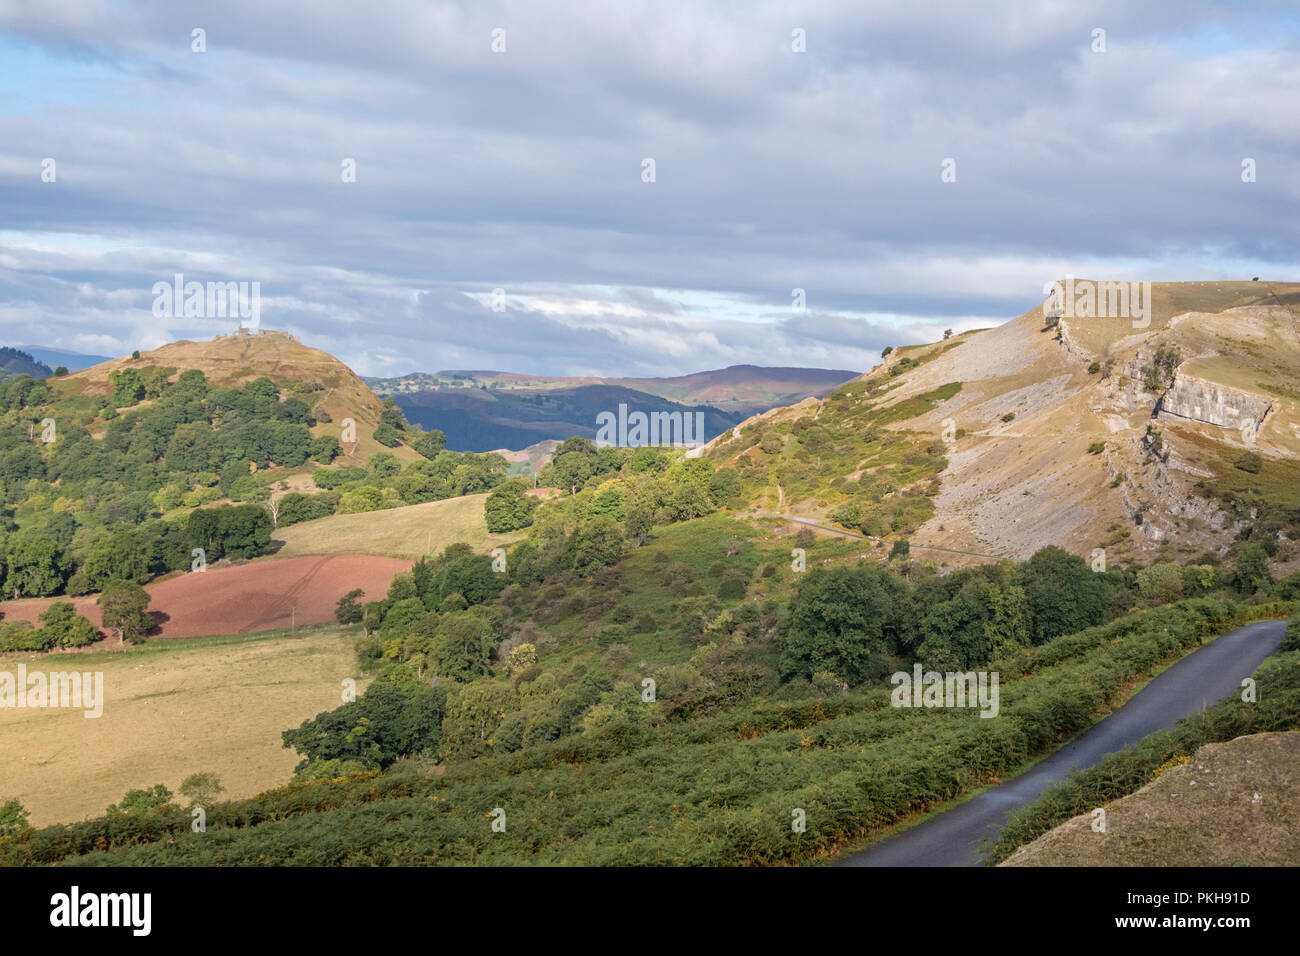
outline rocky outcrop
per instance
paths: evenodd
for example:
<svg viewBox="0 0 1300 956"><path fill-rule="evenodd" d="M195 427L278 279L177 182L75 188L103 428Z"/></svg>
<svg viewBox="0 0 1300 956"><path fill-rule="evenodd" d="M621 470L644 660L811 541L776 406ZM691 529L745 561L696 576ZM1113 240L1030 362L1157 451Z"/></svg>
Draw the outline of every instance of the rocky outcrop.
<svg viewBox="0 0 1300 956"><path fill-rule="evenodd" d="M1268 397L1185 374L1180 371L1171 387L1166 391L1159 404L1157 412L1160 417L1169 416L1212 424L1224 428L1239 429L1248 424L1257 428L1272 408L1272 402Z"/></svg>
<svg viewBox="0 0 1300 956"><path fill-rule="evenodd" d="M1081 346L1073 340L1066 322L1063 318L1059 318L1057 327L1059 331L1058 342L1065 352L1085 365L1092 363L1096 358L1091 351Z"/></svg>

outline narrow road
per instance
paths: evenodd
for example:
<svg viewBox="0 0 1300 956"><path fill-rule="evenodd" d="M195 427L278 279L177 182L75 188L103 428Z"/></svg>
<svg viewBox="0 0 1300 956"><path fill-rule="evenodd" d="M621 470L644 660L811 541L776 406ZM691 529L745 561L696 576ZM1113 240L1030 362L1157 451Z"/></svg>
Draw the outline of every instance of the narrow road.
<svg viewBox="0 0 1300 956"><path fill-rule="evenodd" d="M1249 676L1280 644L1286 629L1286 621L1261 621L1239 628L1198 649L1165 670L1123 706L1029 770L915 826L837 861L836 866L974 866L985 862L980 842L1000 830L1012 810L1033 801L1050 785L1063 779L1070 769L1094 766L1106 755L1122 749L1159 730L1172 728L1177 720L1240 692L1242 679Z"/></svg>

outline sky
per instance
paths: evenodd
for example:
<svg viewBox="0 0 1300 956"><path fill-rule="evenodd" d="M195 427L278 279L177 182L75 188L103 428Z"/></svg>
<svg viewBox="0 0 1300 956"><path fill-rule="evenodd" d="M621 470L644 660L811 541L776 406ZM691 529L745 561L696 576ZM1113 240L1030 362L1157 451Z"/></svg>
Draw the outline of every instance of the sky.
<svg viewBox="0 0 1300 956"><path fill-rule="evenodd" d="M1127 280L1296 279L1300 247L1300 15L1295 4L1156 0L1133 2L672 2L229 0L218 5L156 0L0 0L0 341L110 355L233 331L240 319L157 308L156 282L258 282L260 327L287 330L371 376L466 368L563 375L673 375L743 363L869 369L884 348L1005 322L1042 302L1046 284L1065 275Z"/></svg>

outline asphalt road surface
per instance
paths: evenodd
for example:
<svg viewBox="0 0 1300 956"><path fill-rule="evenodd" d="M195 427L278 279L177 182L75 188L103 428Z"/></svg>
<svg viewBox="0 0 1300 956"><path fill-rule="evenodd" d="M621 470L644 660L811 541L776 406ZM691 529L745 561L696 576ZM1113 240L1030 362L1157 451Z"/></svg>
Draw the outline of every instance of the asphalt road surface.
<svg viewBox="0 0 1300 956"><path fill-rule="evenodd" d="M1242 679L1251 675L1263 660L1276 651L1285 633L1286 621L1261 621L1241 627L1201 647L1165 670L1123 706L1029 770L911 828L837 861L836 866L972 866L984 863L983 838L997 834L1011 811L1034 800L1050 785L1063 779L1070 769L1092 767L1106 755L1122 749L1155 732L1173 727L1177 720L1240 692Z"/></svg>

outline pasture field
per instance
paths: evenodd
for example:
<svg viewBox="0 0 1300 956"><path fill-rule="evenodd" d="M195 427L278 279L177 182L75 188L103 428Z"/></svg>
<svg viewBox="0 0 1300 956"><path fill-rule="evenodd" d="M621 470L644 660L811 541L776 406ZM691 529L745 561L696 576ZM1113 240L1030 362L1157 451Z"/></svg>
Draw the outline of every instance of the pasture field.
<svg viewBox="0 0 1300 956"><path fill-rule="evenodd" d="M175 793L184 777L203 770L217 774L226 789L222 799L245 798L288 782L299 756L282 745L281 732L341 703L343 678L356 678L358 695L366 685L358 672L351 631L332 625L312 629L173 641L155 641L131 650L60 654L11 654L0 657L0 671L15 673L20 661L31 671L102 671L105 701L101 717L88 718L78 709L0 709L0 802L15 797L30 811L33 826L75 821L100 814L127 791L162 783Z"/></svg>
<svg viewBox="0 0 1300 956"><path fill-rule="evenodd" d="M281 528L273 532L273 541L282 543L276 556L337 555L360 553L415 560L426 554L438 554L449 544L463 541L480 553L520 540L522 534L491 534L487 533L484 510L487 494L476 494L387 510L330 516Z"/></svg>

